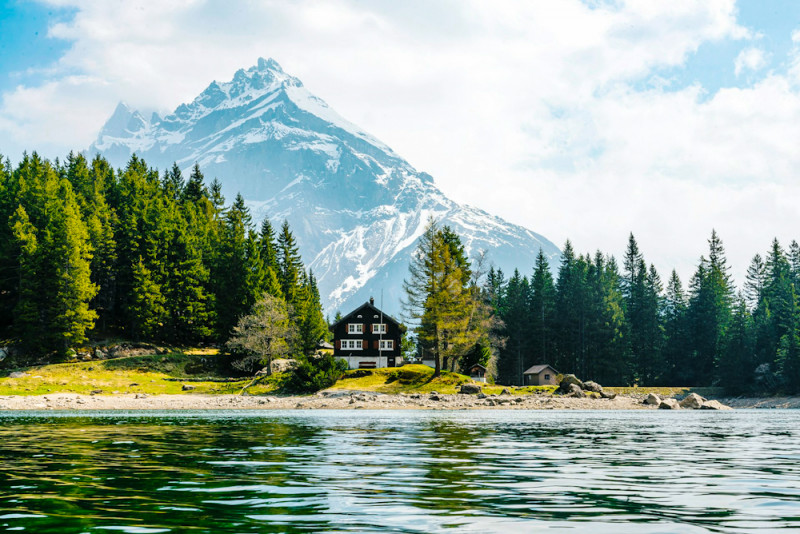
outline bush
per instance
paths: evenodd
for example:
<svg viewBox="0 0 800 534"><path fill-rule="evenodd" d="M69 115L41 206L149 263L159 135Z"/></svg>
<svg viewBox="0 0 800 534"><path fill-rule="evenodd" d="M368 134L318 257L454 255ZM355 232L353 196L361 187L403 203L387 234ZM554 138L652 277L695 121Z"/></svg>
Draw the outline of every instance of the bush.
<svg viewBox="0 0 800 534"><path fill-rule="evenodd" d="M342 377L347 369L347 363L343 360L335 358L331 355L325 355L320 357L316 357L299 363L292 373L286 385L287 389L293 392L300 393L310 393L331 387Z"/></svg>

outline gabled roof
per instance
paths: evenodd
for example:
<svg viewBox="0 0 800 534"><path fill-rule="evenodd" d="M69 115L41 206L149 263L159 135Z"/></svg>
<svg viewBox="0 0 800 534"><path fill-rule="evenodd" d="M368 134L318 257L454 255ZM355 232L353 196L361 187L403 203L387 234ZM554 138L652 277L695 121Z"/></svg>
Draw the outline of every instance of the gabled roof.
<svg viewBox="0 0 800 534"><path fill-rule="evenodd" d="M529 374L539 374L544 370L548 368L552 370L555 374L559 374L557 370L556 370L551 366L547 364L541 365L535 365L530 368L523 373L524 375Z"/></svg>
<svg viewBox="0 0 800 534"><path fill-rule="evenodd" d="M480 364L477 363L470 366L470 370L474 369L474 368L478 367L486 371L486 367Z"/></svg>
<svg viewBox="0 0 800 534"><path fill-rule="evenodd" d="M383 321L391 322L399 326L401 323L392 317L386 314L369 302L365 302L365 303L340 319L340 320L331 325L331 330L341 323L349 320L358 315L359 312L375 315L383 315Z"/></svg>

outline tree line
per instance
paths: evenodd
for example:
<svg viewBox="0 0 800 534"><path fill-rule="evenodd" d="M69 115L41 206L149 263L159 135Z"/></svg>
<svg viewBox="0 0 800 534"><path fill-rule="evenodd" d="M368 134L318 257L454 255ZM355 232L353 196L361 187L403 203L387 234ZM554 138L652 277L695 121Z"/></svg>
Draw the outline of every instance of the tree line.
<svg viewBox="0 0 800 534"><path fill-rule="evenodd" d="M33 152L13 168L8 158L0 167L0 339L11 340L22 353L40 360L43 354L57 360L86 341L89 335L189 344L226 342L240 319L266 294L284 303L294 333L290 352L298 355L312 351L328 332L314 275L303 266L296 241L286 221L277 231L266 217L257 230L241 194L227 206L216 177L208 186L197 163L186 180L177 164L162 173L134 155L123 169L116 170L99 155L89 162L83 155L70 153L64 161L47 161Z"/></svg>
<svg viewBox="0 0 800 534"><path fill-rule="evenodd" d="M568 372L609 385L722 386L734 394L750 390L800 392L800 245L793 240L787 253L775 239L765 257L754 255L743 288L739 292L733 284L721 239L712 231L707 256L702 256L686 288L673 269L665 284L654 266L646 263L634 236L630 235L621 267L613 257L599 252L577 256L569 240L566 244L555 278L545 255L540 251L530 277L515 270L508 280L501 270L489 269L484 293L499 324L497 336L506 342L496 347L498 383L523 384L523 372L532 365L546 363L563 372Z"/></svg>

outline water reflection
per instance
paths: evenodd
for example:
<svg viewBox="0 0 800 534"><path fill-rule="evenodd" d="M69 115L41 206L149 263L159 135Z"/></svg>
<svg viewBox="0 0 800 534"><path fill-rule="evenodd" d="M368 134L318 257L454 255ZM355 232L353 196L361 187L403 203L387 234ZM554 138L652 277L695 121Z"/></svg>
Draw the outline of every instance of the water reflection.
<svg viewBox="0 0 800 534"><path fill-rule="evenodd" d="M590 532L750 532L800 529L800 412L671 413L660 412L346 412L251 412L91 414L0 413L0 529L58 533L110 529L123 532L435 532L456 528L468 532L534 532L558 527Z"/></svg>

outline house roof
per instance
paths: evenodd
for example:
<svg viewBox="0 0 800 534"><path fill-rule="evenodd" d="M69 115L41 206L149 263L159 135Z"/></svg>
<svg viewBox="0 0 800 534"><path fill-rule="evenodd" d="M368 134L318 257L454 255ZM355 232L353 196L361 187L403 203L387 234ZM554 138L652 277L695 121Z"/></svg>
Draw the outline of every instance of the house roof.
<svg viewBox="0 0 800 534"><path fill-rule="evenodd" d="M363 310L365 310L369 313L381 315L383 316L383 320L391 322L399 326L401 323L397 320L382 311L369 302L365 302L365 303L343 317L338 321L331 325L331 329L335 328L338 325L343 322L350 320L360 312L364 313Z"/></svg>
<svg viewBox="0 0 800 534"><path fill-rule="evenodd" d="M531 374L538 374L548 368L552 370L554 373L558 374L558 371L551 366L547 364L543 364L539 365L535 365L531 367L523 373L524 375Z"/></svg>
<svg viewBox="0 0 800 534"><path fill-rule="evenodd" d="M477 363L471 366L470 365L470 370L475 368L478 367L486 371L486 367L480 364L477 364Z"/></svg>

